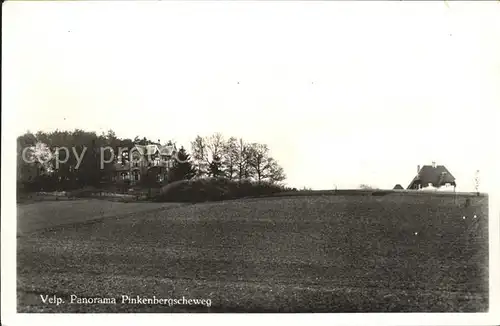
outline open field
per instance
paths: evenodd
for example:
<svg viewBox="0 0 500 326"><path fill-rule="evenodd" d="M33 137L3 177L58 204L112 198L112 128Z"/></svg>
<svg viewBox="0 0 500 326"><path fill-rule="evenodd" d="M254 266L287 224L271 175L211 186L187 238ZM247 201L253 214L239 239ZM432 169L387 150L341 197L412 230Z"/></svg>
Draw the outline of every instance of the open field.
<svg viewBox="0 0 500 326"><path fill-rule="evenodd" d="M239 200L179 206L175 204L121 203L108 214L102 214L98 205L107 201L91 200L81 201L73 208L66 206L68 202L44 202L18 206L18 312L173 312L193 311L208 312L303 312L488 311L488 210L487 197L473 197L471 206L463 207L464 197L457 204L452 196L392 194L384 196L341 196L321 195ZM59 306L41 303L40 294L56 295L68 301L71 293L83 297L116 297L118 304L122 295L170 298L206 298L212 301L211 307L152 305L84 305L64 303ZM151 205L149 209L132 205Z"/></svg>
<svg viewBox="0 0 500 326"><path fill-rule="evenodd" d="M86 199L81 199L77 200L63 200L59 201L51 200L19 205L17 207L19 216L17 229L18 235L28 234L35 231L43 229L49 229L54 226L71 225L75 223L85 223L105 218L120 217L124 215L137 213L170 207L175 207L183 204L163 203L148 203L140 202L126 203L106 200Z"/></svg>

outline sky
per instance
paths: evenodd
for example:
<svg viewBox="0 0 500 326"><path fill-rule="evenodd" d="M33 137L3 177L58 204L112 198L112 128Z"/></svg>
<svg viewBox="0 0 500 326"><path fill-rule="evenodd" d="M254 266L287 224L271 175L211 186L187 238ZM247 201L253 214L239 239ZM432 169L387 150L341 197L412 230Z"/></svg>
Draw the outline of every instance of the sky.
<svg viewBox="0 0 500 326"><path fill-rule="evenodd" d="M121 137L143 136L164 141L172 139L187 147L196 135L209 135L215 132L269 145L272 154L285 169L288 185L316 189L355 188L362 184L388 189L399 183L406 187L416 174L417 165L436 163L445 165L455 177L460 191L473 191L475 171L480 170L480 189L487 190L493 185L490 175L499 161L494 132L499 120L500 96L500 8L499 2L223 2L110 2L9 2L3 4L2 37L2 122L15 136L27 132L82 129L100 133L112 129Z"/></svg>

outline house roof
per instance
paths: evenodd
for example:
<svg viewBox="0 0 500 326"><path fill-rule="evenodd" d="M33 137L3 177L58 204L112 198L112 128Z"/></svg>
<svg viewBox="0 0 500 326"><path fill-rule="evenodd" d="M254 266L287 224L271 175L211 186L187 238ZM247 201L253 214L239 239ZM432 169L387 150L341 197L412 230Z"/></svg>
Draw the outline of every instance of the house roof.
<svg viewBox="0 0 500 326"><path fill-rule="evenodd" d="M424 165L419 171L410 184L407 188L412 188L413 184L418 183L424 186L426 186L430 184L434 187L439 187L446 184L446 183L455 184L455 178L448 170L444 165L438 165L434 166L430 165Z"/></svg>
<svg viewBox="0 0 500 326"><path fill-rule="evenodd" d="M155 144L141 145L137 144L131 149L131 153L133 151L137 151L140 155L144 155L148 156L150 155L157 154L171 156L176 150L175 146L171 145L161 145Z"/></svg>
<svg viewBox="0 0 500 326"><path fill-rule="evenodd" d="M163 155L171 156L175 151L175 146L169 145L164 145L159 147L160 154Z"/></svg>
<svg viewBox="0 0 500 326"><path fill-rule="evenodd" d="M158 150L159 152L159 149L157 145L152 144L150 145L146 145L146 155L150 155L155 154Z"/></svg>
<svg viewBox="0 0 500 326"><path fill-rule="evenodd" d="M130 152L137 151L139 154L144 155L145 151L145 147L146 146L142 145L135 144L130 150Z"/></svg>
<svg viewBox="0 0 500 326"><path fill-rule="evenodd" d="M400 190L404 189L400 184L396 184L393 189Z"/></svg>
<svg viewBox="0 0 500 326"><path fill-rule="evenodd" d="M158 145L154 144L144 145L139 145L137 144L133 147L142 155L152 155L159 151Z"/></svg>

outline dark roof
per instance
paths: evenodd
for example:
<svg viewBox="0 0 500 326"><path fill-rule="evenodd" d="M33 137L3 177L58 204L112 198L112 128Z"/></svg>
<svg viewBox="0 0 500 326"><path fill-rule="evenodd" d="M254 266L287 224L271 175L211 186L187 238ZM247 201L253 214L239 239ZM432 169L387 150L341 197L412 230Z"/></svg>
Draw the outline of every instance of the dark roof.
<svg viewBox="0 0 500 326"><path fill-rule="evenodd" d="M454 185L456 184L454 176L452 175L444 165L438 165L434 167L431 165L424 165L419 172L412 181L408 187L408 189L414 188L414 184L420 184L425 187L429 184L437 188L446 184L447 183Z"/></svg>
<svg viewBox="0 0 500 326"><path fill-rule="evenodd" d="M135 150L140 153L139 154L148 156L151 155L158 153L161 155L165 155L170 156L175 152L175 146L173 145L160 145L156 144L140 145L136 144L135 146L134 144Z"/></svg>
<svg viewBox="0 0 500 326"><path fill-rule="evenodd" d="M142 145L136 144L134 146L138 152L142 155L146 155L147 156L155 154L158 150L159 151L158 145L154 144Z"/></svg>
<svg viewBox="0 0 500 326"><path fill-rule="evenodd" d="M165 155L169 156L173 155L173 154L176 150L174 145L162 145L164 146L159 146L159 151L161 155Z"/></svg>
<svg viewBox="0 0 500 326"><path fill-rule="evenodd" d="M396 184L393 189L400 190L404 189L400 184Z"/></svg>

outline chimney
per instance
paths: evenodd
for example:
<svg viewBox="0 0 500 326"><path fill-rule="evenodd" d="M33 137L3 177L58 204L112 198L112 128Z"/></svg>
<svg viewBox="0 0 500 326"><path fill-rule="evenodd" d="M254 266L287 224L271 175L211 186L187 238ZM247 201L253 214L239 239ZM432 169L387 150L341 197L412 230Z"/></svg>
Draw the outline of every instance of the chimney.
<svg viewBox="0 0 500 326"><path fill-rule="evenodd" d="M432 163L432 167L435 168L436 168L436 163L434 160Z"/></svg>
<svg viewBox="0 0 500 326"><path fill-rule="evenodd" d="M420 169L420 165L417 165L417 175L419 173Z"/></svg>

